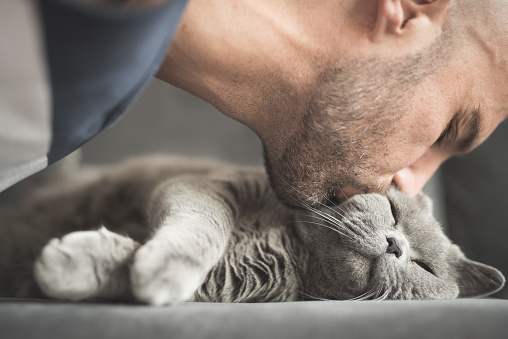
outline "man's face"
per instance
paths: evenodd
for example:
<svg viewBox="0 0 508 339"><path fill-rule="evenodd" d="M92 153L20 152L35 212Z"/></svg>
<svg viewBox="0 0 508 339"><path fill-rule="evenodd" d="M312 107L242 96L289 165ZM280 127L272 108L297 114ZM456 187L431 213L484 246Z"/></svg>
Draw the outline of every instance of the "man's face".
<svg viewBox="0 0 508 339"><path fill-rule="evenodd" d="M353 109L362 112L362 117L354 121L348 120L352 112L331 111L319 118L311 116L302 124L301 131L288 142L285 153L276 159L267 152L267 166L273 184L279 196L288 203L299 204L303 201L314 203L323 202L331 198L338 200L359 193L385 191L394 182L401 190L411 195L417 194L442 163L451 156L467 153L482 143L507 116L508 110L507 96L508 80L505 74L499 71L500 66L508 66L502 62L494 63L484 52L472 51L469 53L457 53L441 68L411 88L398 88L400 95L394 92L383 92L385 96L397 97L389 103L376 105L376 95L356 105Z"/></svg>

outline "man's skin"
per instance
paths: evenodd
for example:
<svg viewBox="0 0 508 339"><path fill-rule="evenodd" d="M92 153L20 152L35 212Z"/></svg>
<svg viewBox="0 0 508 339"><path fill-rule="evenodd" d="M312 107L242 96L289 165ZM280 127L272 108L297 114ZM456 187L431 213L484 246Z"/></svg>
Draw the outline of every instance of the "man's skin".
<svg viewBox="0 0 508 339"><path fill-rule="evenodd" d="M297 204L303 199L313 203L330 198L340 200L359 192L383 192L393 183L409 195L416 195L441 164L451 156L468 152L483 142L508 115L508 15L504 0L322 0L318 1L272 0L191 0L158 75L161 79L208 101L224 113L252 128L264 143L269 174L279 196L288 203ZM350 127L339 109L329 114L330 126L320 126L323 134L339 129L351 130L347 140L352 148L341 159L333 155L343 146L326 143L315 143L307 137L296 138L308 128L305 116L325 71L359 58L388 63L425 50L441 37L450 25L453 45L442 67L407 87L407 94L396 101L398 115L380 131L376 122L380 116L393 114L389 111L369 110L369 102L354 108L364 110L365 123ZM372 102L385 95L382 89ZM352 95L358 88L348 88ZM288 155L288 149L298 150ZM292 172L302 173L297 178Z"/></svg>

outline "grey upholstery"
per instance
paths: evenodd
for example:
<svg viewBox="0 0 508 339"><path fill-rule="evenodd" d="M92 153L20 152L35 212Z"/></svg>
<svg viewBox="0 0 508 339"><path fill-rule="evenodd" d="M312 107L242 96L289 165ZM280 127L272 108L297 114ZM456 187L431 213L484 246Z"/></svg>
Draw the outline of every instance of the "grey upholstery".
<svg viewBox="0 0 508 339"><path fill-rule="evenodd" d="M508 331L508 303L500 300L457 300L453 301L425 301L347 302L341 301L261 304L225 304L185 303L163 308L158 307L113 305L28 303L0 304L0 337L5 338L69 338L78 339L101 338L131 338L136 339L181 338L197 339L204 338L239 339L262 338L292 339L331 338L412 338L446 338L450 339L481 338L506 338Z"/></svg>
<svg viewBox="0 0 508 339"><path fill-rule="evenodd" d="M162 308L136 305L108 305L59 303L35 301L0 301L0 338L144 338L410 338L502 338L508 335L508 300L483 299L479 300L376 302L319 302L264 304L200 304L184 303ZM83 149L84 161L88 163L104 163L116 161L135 154L161 152L213 157L244 164L262 165L262 147L256 136L247 128L221 116L218 112L203 102L156 80L123 120L88 144ZM470 157L449 164L441 174L441 181L435 181L428 188L434 192L439 219L447 222L451 237L464 247L469 256L500 268L508 275L508 248L505 244L508 218L507 200L503 194L508 191L506 171L507 155L498 149L486 151L496 156L485 155L483 146ZM492 147L501 149L508 144L507 126L503 126ZM441 204L443 190L446 198L446 207ZM502 291L498 296L507 297L506 291Z"/></svg>

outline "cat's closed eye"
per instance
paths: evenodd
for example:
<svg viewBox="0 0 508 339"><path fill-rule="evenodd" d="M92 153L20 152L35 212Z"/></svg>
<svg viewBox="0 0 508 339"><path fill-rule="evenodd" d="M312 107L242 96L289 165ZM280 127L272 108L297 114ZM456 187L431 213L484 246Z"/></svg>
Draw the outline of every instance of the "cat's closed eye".
<svg viewBox="0 0 508 339"><path fill-rule="evenodd" d="M435 274L434 272L427 264L420 260L413 260L413 264L414 263L422 268L426 271L430 273L435 276Z"/></svg>

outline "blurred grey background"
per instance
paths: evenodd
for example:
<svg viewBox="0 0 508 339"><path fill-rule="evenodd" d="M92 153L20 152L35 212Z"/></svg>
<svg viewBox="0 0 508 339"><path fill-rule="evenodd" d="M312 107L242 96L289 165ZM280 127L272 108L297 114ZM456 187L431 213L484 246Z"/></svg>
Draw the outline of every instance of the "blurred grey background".
<svg viewBox="0 0 508 339"><path fill-rule="evenodd" d="M445 196L445 203L449 235L471 259L480 261L491 265L501 270L506 277L508 277L508 122L504 122L485 143L466 156L452 159L445 163L442 169L443 185ZM508 299L508 288L505 288L494 296Z"/></svg>
<svg viewBox="0 0 508 339"><path fill-rule="evenodd" d="M136 155L151 153L164 153L215 158L246 165L263 165L262 145L256 135L251 130L226 116L204 101L188 93L159 80L154 79L130 110L117 124L102 133L82 147L84 162L99 164L113 162Z"/></svg>

